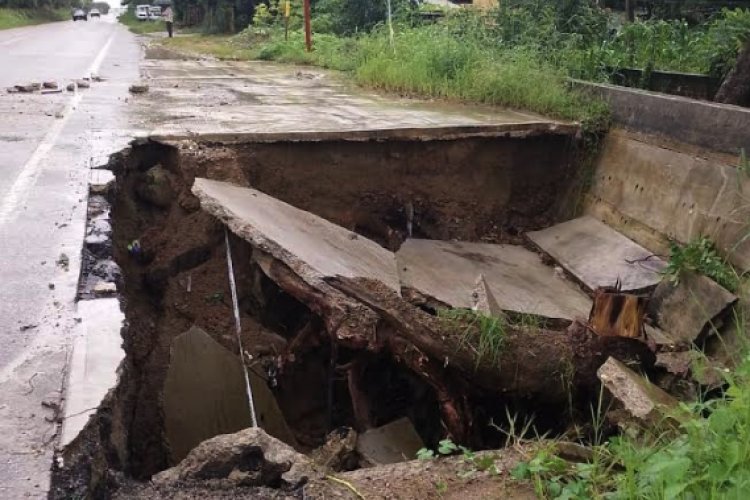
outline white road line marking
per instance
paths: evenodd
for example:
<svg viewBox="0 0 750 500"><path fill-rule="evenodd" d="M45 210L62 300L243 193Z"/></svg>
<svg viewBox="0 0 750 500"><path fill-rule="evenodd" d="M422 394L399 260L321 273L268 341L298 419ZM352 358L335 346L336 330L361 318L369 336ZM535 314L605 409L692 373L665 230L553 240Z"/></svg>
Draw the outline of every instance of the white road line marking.
<svg viewBox="0 0 750 500"><path fill-rule="evenodd" d="M10 188L0 207L0 226L12 221L17 214L17 208L25 202L41 171L41 162L55 145L65 125L68 121L74 109L80 104L83 94L76 92L64 110L62 118L56 119L26 163ZM88 70L89 74L97 72L103 61L113 41L116 32L113 32L94 60Z"/></svg>

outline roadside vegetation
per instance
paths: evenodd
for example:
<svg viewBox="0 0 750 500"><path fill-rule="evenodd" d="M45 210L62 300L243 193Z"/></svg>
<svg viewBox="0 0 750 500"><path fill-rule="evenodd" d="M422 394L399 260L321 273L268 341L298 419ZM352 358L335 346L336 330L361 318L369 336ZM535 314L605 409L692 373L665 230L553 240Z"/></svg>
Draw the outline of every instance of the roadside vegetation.
<svg viewBox="0 0 750 500"><path fill-rule="evenodd" d="M164 42L176 48L231 59L256 59L317 66L349 72L358 84L399 94L483 103L524 109L564 119L581 120L588 131L606 128L607 112L603 105L571 90L568 77L606 83L621 68L642 69L645 74L656 69L695 72L721 78L728 73L750 31L750 9L721 10L704 23L656 19L628 24L588 1L512 0L500 3L500 8L483 12L462 9L440 12L437 21L433 15L435 7L415 9L408 0L393 0L393 37L387 22L385 2L368 3L321 0L313 3L314 52L305 52L300 0L291 1L290 33L285 37L285 22L279 1L273 0L267 5L259 3L250 26L235 36L177 38ZM206 32L217 32L213 24Z"/></svg>
<svg viewBox="0 0 750 500"><path fill-rule="evenodd" d="M0 30L20 27L51 22L62 21L70 19L70 8L44 8L40 9L22 8L10 8L0 7Z"/></svg>

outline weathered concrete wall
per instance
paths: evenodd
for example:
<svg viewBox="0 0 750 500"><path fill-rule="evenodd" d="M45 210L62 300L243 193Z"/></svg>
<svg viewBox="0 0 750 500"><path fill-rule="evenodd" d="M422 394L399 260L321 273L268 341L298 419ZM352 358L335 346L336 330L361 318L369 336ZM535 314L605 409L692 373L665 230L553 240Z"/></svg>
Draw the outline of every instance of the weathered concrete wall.
<svg viewBox="0 0 750 500"><path fill-rule="evenodd" d="M593 185L587 199L586 212L594 215L656 253L666 254L668 240L672 239L685 243L701 235L708 235L729 255L735 264L743 269L750 269L750 176L733 164L729 156L705 153L699 155L689 147L659 142L654 136L646 136L616 128L606 138L597 163ZM665 107L665 114L671 108Z"/></svg>
<svg viewBox="0 0 750 500"><path fill-rule="evenodd" d="M657 134L667 138L715 151L738 154L741 148L750 152L750 109L708 102L618 86L577 81L575 85L600 97L609 103L614 121L619 125L645 133Z"/></svg>
<svg viewBox="0 0 750 500"><path fill-rule="evenodd" d="M616 69L611 79L612 83L629 87L643 88L647 90L696 99L712 100L721 83L721 79L699 74L695 74L661 71L653 71L644 77L644 70L631 68Z"/></svg>

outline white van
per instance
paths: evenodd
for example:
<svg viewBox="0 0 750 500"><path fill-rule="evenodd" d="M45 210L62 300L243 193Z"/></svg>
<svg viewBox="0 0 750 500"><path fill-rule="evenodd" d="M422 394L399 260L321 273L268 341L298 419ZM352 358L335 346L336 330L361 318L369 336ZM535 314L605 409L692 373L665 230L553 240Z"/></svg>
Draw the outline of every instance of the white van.
<svg viewBox="0 0 750 500"><path fill-rule="evenodd" d="M149 16L149 13L150 5L137 5L136 8L135 13L135 17L138 19L143 21L148 20Z"/></svg>

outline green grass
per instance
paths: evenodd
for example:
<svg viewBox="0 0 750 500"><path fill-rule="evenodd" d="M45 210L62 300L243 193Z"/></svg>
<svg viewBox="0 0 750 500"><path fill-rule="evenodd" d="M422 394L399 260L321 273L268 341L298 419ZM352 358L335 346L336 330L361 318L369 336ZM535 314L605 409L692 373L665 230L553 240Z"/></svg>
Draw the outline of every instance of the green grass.
<svg viewBox="0 0 750 500"><path fill-rule="evenodd" d="M20 27L51 22L62 21L70 19L70 13L69 9L18 9L0 8L0 30Z"/></svg>
<svg viewBox="0 0 750 500"><path fill-rule="evenodd" d="M506 321L502 318L487 316L477 312L465 309L440 309L437 315L446 327L454 330L461 336L461 346L467 346L475 352L477 366L483 362L497 364L501 355L507 328Z"/></svg>
<svg viewBox="0 0 750 500"><path fill-rule="evenodd" d="M703 236L693 240L686 245L681 245L672 241L670 245L670 257L664 273L672 282L677 283L683 271L693 271L704 275L712 279L731 292L736 292L740 284L741 278L724 257L720 256L714 244L708 237Z"/></svg>
<svg viewBox="0 0 750 500"><path fill-rule="evenodd" d="M144 34L158 32L166 32L166 26L164 21L149 20L141 21L135 17L135 13L133 9L129 9L119 17L119 21L123 24L127 26L130 31L137 34Z"/></svg>

